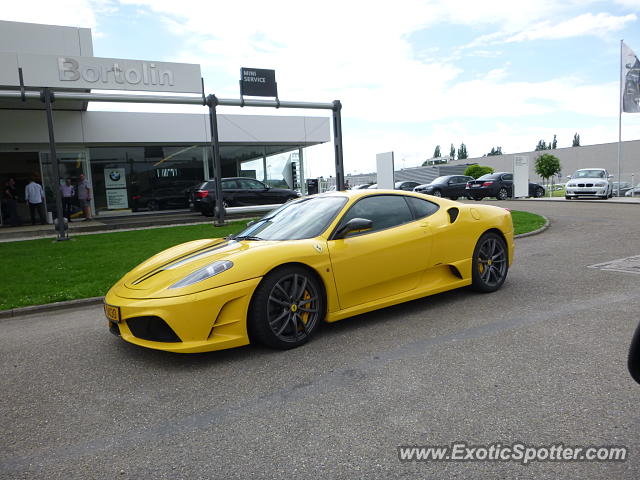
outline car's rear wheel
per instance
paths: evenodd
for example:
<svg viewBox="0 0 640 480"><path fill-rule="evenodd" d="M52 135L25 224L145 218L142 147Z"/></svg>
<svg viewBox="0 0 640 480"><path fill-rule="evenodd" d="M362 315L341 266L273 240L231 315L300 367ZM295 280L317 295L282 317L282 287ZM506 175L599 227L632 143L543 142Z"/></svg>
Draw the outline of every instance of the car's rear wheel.
<svg viewBox="0 0 640 480"><path fill-rule="evenodd" d="M147 202L147 207L149 211L157 211L160 209L160 205L158 201L156 200L151 200Z"/></svg>
<svg viewBox="0 0 640 480"><path fill-rule="evenodd" d="M501 287L506 278L508 270L508 252L506 244L503 238L495 232L487 232L481 236L476 246L473 254L472 275L472 288L477 291L485 293L495 291Z"/></svg>
<svg viewBox="0 0 640 480"><path fill-rule="evenodd" d="M459 197L457 196L448 197L451 199L449 200L456 201Z"/></svg>
<svg viewBox="0 0 640 480"><path fill-rule="evenodd" d="M302 345L309 340L323 318L325 309L323 292L319 281L309 272L303 268L294 266L289 266L277 269L265 276L256 290L252 299L248 317L248 327L250 338L266 346L281 349L289 349Z"/></svg>
<svg viewBox="0 0 640 480"><path fill-rule="evenodd" d="M540 198L543 197L544 193L544 190L541 188L536 188L534 193L534 197L536 198Z"/></svg>
<svg viewBox="0 0 640 480"><path fill-rule="evenodd" d="M496 199L499 200L506 200L508 197L508 192L506 188L502 187L501 187L498 192L496 196Z"/></svg>

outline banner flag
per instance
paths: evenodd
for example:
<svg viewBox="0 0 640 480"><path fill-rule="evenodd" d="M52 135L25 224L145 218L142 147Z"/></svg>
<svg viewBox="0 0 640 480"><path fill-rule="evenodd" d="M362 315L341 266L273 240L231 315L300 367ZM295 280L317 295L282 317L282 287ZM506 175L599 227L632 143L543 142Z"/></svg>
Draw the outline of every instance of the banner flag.
<svg viewBox="0 0 640 480"><path fill-rule="evenodd" d="M630 113L640 113L640 62L634 52L623 42L622 45L622 57L621 68L622 81L621 83L623 90L622 94L623 112Z"/></svg>

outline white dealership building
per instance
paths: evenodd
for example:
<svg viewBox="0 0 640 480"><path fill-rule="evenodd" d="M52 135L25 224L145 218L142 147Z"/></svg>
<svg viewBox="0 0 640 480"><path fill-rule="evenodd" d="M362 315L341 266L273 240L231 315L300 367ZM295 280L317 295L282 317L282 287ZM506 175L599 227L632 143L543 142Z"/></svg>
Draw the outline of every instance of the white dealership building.
<svg viewBox="0 0 640 480"><path fill-rule="evenodd" d="M92 184L95 194L94 210L96 215L105 215L128 210L185 207L185 190L202 180L210 178L213 172L209 116L204 106L201 114L90 111L86 101L54 101L53 121L61 178L54 178L50 156L48 130L44 104L37 99L0 99L0 180L3 185L8 178L15 178L19 193L32 175L41 179L46 191L49 210L55 204L54 193L59 180L69 177L75 182L83 172ZM167 92L172 95L201 94L201 77L199 65L140 60L94 58L91 29L0 21L0 89L16 91L23 85L28 91L48 86L55 90L86 92L100 90ZM304 185L303 169L304 148L329 141L331 121L328 117L237 115L218 114L218 123L223 177L238 176L255 178L275 186L298 187ZM297 165L297 178L291 178L291 162ZM19 212L22 217L27 217L26 206L21 202Z"/></svg>

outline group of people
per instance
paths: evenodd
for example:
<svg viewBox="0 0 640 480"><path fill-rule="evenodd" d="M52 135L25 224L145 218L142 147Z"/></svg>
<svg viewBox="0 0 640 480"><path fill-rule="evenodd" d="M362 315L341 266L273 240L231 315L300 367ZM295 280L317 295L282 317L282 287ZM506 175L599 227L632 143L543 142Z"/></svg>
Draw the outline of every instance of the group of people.
<svg viewBox="0 0 640 480"><path fill-rule="evenodd" d="M60 186L63 204L63 216L70 222L73 202L76 197L83 211L85 221L91 220L91 205L92 195L91 188L84 175L80 173L78 185L72 185L72 178L66 178L65 183ZM24 200L28 205L32 225L36 225L36 213L41 224L46 225L45 196L44 189L34 175L25 187ZM3 217L5 225L17 226L21 224L17 209L19 198L14 177L6 181L2 195Z"/></svg>

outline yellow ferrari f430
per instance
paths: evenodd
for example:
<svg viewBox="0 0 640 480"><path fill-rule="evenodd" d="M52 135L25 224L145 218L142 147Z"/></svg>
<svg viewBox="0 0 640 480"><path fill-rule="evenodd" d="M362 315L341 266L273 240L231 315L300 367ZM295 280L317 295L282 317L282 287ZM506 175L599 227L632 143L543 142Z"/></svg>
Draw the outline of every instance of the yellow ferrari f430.
<svg viewBox="0 0 640 480"><path fill-rule="evenodd" d="M465 286L481 292L491 292L500 288L506 278L514 253L513 228L510 212L502 208L485 205L469 205L412 192L377 190L356 190L315 195L286 203L234 236L188 242L158 253L129 272L108 291L104 307L111 331L129 342L145 347L175 352L202 352L230 348L257 342L271 347L284 349L299 346L310 339L322 321L331 322L403 302Z"/></svg>

